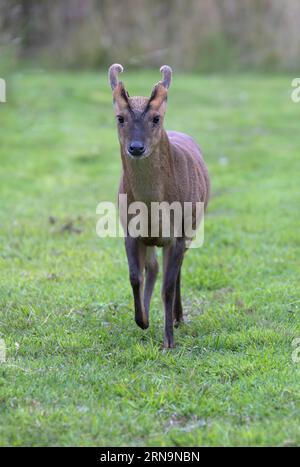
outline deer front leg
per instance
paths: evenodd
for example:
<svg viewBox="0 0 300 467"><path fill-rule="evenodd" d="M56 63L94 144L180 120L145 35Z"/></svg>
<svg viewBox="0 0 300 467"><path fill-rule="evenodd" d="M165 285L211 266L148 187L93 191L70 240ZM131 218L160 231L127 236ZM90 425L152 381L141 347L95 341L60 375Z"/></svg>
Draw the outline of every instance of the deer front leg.
<svg viewBox="0 0 300 467"><path fill-rule="evenodd" d="M148 328L149 324L148 316L145 311L143 300L143 286L144 278L143 276L145 264L146 246L138 239L127 236L125 239L125 246L127 255L129 270L130 281L133 292L134 299L135 313L135 320L137 325L143 329Z"/></svg>
<svg viewBox="0 0 300 467"><path fill-rule="evenodd" d="M144 305L147 318L149 319L149 311L151 298L155 284L158 273L159 268L157 259L156 255L156 251L155 247L147 247L145 268L146 272L145 290L144 295Z"/></svg>
<svg viewBox="0 0 300 467"><path fill-rule="evenodd" d="M173 330L173 314L176 290L176 283L182 262L185 249L185 240L181 238L177 239L174 239L172 244L164 247L163 254L164 271L162 295L165 313L165 323L164 346L166 348L170 348L174 347Z"/></svg>

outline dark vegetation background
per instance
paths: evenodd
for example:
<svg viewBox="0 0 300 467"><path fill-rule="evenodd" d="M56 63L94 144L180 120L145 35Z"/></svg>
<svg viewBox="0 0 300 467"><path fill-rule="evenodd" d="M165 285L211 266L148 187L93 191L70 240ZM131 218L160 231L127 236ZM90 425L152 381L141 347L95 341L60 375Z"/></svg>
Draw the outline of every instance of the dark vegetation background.
<svg viewBox="0 0 300 467"><path fill-rule="evenodd" d="M264 70L297 70L300 65L300 43L299 38L300 4L299 0L154 0L60 0L0 0L0 19L1 59L6 55L10 57L42 61L48 64L63 67L97 67L118 61L134 66L151 67L169 63L179 70L200 71L249 69Z"/></svg>

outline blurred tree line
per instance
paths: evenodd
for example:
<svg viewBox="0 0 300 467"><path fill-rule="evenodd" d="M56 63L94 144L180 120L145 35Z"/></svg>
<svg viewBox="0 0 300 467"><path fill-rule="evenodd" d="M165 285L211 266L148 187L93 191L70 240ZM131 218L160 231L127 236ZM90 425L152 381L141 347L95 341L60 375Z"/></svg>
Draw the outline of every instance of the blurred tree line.
<svg viewBox="0 0 300 467"><path fill-rule="evenodd" d="M119 61L127 65L146 67L157 66L166 62L181 70L200 70L204 71L241 69L284 70L300 69L300 0L116 0L0 0L0 65L5 56L34 61L38 60L51 65L83 68L96 67Z"/></svg>

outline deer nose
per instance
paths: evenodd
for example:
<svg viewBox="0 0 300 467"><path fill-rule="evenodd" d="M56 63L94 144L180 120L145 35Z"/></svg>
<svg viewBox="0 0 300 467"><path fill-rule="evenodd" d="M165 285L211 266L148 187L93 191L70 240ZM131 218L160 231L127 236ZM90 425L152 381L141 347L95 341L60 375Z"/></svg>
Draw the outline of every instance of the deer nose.
<svg viewBox="0 0 300 467"><path fill-rule="evenodd" d="M145 149L144 145L139 141L134 141L130 144L129 149L129 151L131 155L138 156L142 155L144 153Z"/></svg>

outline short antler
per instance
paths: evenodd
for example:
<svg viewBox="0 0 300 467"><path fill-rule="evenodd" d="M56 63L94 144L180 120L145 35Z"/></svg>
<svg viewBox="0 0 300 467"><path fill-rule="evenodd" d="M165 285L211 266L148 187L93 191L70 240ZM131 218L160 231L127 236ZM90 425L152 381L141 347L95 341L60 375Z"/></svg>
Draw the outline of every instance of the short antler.
<svg viewBox="0 0 300 467"><path fill-rule="evenodd" d="M118 74L124 71L122 65L118 64L114 64L110 66L108 74L109 78L109 81L112 89L113 91L116 87L119 81L118 80Z"/></svg>
<svg viewBox="0 0 300 467"><path fill-rule="evenodd" d="M167 65L163 65L160 69L161 74L162 72L163 79L161 82L163 86L167 89L168 89L171 83L172 75L172 71L171 67Z"/></svg>

